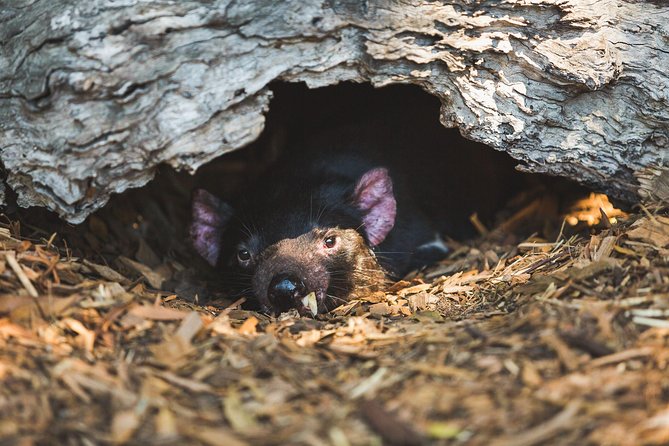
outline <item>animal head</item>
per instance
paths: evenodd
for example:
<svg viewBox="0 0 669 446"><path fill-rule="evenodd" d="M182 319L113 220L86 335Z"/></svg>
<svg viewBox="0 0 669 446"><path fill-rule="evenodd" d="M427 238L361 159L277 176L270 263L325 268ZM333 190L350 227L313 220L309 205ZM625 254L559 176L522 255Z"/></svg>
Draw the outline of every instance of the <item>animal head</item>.
<svg viewBox="0 0 669 446"><path fill-rule="evenodd" d="M386 168L373 168L364 173L352 184L341 178L332 179L271 189L260 187L248 194L234 209L207 191L197 190L193 197L190 235L195 250L211 265L234 269L238 278L243 278L265 312L279 313L295 307L301 315L326 312L345 302L350 295L383 284L385 276L371 249L383 242L394 226L397 208L390 176Z"/></svg>

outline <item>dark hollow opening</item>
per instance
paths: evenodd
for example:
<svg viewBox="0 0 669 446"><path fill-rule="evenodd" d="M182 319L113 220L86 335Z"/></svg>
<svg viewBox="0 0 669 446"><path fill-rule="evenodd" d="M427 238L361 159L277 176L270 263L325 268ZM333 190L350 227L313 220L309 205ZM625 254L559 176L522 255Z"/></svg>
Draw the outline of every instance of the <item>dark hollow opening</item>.
<svg viewBox="0 0 669 446"><path fill-rule="evenodd" d="M275 83L271 86L274 94L266 120L266 128L257 140L244 149L225 155L201 168L191 185L213 191L227 198L233 197L255 182L284 153L298 160L315 147L336 150L342 147L350 147L354 150L380 152L379 162L389 164L402 171L403 181L410 183L412 199L436 221L444 236L457 240L465 240L480 235L482 230L492 228L524 202L550 190L556 214L566 208L577 198L586 194L587 190L566 179L518 172L515 168L520 162L483 144L473 142L461 136L458 129L444 127L439 121L440 101L415 86L402 85L374 88L366 84L343 83L339 85L311 90L302 84ZM523 235L538 228L525 228ZM472 223L474 213L476 222Z"/></svg>
<svg viewBox="0 0 669 446"><path fill-rule="evenodd" d="M201 169L196 178L196 185L219 193L233 195L239 186L252 183L279 157L286 153L297 162L315 149L327 161L337 151L349 151L363 154L397 171L403 182L408 183L412 201L439 223L439 229L447 236L462 240L476 235L476 229L468 219L475 211L484 225L494 224L494 214L501 209L512 195L528 184L530 177L514 170L515 162L507 155L463 138L456 129L445 129L439 122L439 101L415 86L393 86L377 89L367 85L345 83L337 86L310 90L303 85L278 83L272 86L274 95L267 118L266 129L258 140L243 151L225 156ZM233 158L245 166L239 179L226 185L221 185L221 178L228 175Z"/></svg>

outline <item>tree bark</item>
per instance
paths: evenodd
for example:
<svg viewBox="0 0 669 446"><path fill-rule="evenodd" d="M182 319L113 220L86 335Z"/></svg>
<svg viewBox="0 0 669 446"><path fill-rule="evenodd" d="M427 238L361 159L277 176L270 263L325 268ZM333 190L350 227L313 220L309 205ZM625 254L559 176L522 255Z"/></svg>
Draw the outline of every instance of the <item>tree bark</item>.
<svg viewBox="0 0 669 446"><path fill-rule="evenodd" d="M272 93L266 88L272 80L303 81L313 88L343 81L370 82L376 86L412 82L442 100L441 120L445 126L458 126L464 136L510 153L526 170L570 177L629 201L653 195L669 201L669 8L660 1L606 0L449 0L443 2L374 0L240 0L183 1L97 0L0 0L0 158L6 170L8 185L18 193L20 206L44 205L71 222L79 222L109 199L110 194L147 183L160 163L193 172L211 159L249 143L260 134Z"/></svg>

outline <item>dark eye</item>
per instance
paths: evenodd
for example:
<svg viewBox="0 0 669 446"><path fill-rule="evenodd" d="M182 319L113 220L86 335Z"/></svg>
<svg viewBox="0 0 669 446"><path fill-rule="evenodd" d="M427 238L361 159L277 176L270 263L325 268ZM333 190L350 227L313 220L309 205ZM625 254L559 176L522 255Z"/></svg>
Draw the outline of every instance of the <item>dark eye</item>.
<svg viewBox="0 0 669 446"><path fill-rule="evenodd" d="M248 250L244 249L240 249L237 255L239 262L244 263L249 261L251 257L250 253Z"/></svg>
<svg viewBox="0 0 669 446"><path fill-rule="evenodd" d="M332 236L329 236L324 239L324 247L328 249L329 249L333 248L336 244L336 237Z"/></svg>

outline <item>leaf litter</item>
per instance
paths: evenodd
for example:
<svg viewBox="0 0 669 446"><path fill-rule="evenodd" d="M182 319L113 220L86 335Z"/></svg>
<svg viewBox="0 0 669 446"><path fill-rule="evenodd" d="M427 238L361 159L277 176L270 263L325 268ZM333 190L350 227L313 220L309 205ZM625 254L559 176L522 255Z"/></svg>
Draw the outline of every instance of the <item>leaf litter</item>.
<svg viewBox="0 0 669 446"><path fill-rule="evenodd" d="M9 444L143 444L264 445L483 444L506 445L571 444L637 445L669 443L669 220L660 209L625 216L594 194L564 219L585 229L547 241L536 236L515 240L494 229L477 241L465 244L451 242L451 256L436 266L409 276L381 292L357 298L327 315L301 319L294 311L275 318L242 309L243 299L234 302L215 292L185 265L189 256L175 224L174 207L143 201L141 212L118 205L91 218L87 230L52 233L24 218L0 226L0 437ZM539 208L532 202L500 224L506 231L517 227ZM74 256L71 246L93 247ZM143 216L150 214L162 220L158 225Z"/></svg>

